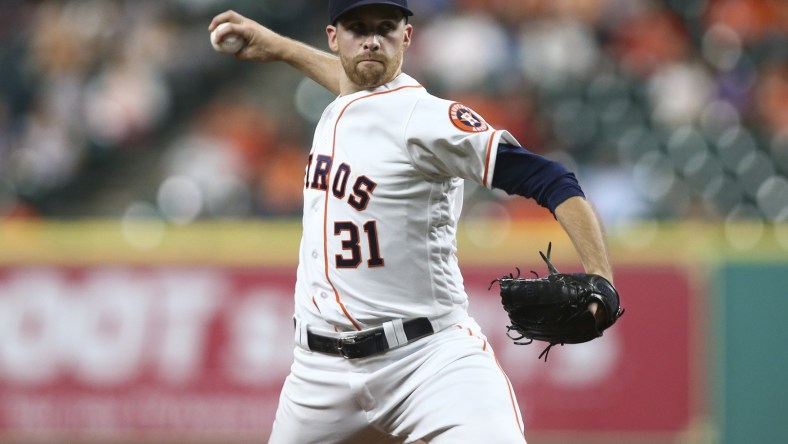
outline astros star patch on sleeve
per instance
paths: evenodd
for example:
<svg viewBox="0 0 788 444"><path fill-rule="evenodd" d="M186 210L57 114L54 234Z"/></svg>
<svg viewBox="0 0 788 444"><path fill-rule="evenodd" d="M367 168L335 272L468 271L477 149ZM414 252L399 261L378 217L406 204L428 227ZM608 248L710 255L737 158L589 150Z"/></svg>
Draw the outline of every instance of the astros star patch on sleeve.
<svg viewBox="0 0 788 444"><path fill-rule="evenodd" d="M475 112L468 107L460 103L456 102L449 106L449 116L454 126L463 131L473 133L486 131L490 128L485 121Z"/></svg>

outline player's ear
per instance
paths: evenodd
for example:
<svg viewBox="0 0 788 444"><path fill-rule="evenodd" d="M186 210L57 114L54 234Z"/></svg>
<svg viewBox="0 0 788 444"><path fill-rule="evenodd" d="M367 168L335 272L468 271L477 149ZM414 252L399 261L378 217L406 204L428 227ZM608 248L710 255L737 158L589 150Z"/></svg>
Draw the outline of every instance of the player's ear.
<svg viewBox="0 0 788 444"><path fill-rule="evenodd" d="M406 24L404 30L404 34L403 38L404 48L406 48L410 46L412 37L413 27L411 24Z"/></svg>
<svg viewBox="0 0 788 444"><path fill-rule="evenodd" d="M337 27L329 24L326 28L326 32L328 41L328 45L330 49L334 52L338 52L337 35Z"/></svg>

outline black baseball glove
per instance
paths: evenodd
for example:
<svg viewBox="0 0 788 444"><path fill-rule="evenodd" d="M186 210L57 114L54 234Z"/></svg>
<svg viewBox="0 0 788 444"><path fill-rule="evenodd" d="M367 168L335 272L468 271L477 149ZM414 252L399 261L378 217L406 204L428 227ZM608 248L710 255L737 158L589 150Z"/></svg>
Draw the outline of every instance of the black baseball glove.
<svg viewBox="0 0 788 444"><path fill-rule="evenodd" d="M618 292L608 280L599 275L582 273L559 273L550 260L551 244L548 244L547 255L540 251L541 256L548 266L549 274L541 278L534 272L535 278L521 278L519 268L517 276L510 275L495 279L490 285L499 282L502 304L509 317L511 325L507 326L507 335L519 345L531 344L535 340L549 342L548 346L539 356L540 360L544 355L545 362L551 346L587 342L601 336L604 330L613 325L624 312L620 305ZM588 307L591 302L598 302L598 310L604 310L604 319L599 321Z"/></svg>

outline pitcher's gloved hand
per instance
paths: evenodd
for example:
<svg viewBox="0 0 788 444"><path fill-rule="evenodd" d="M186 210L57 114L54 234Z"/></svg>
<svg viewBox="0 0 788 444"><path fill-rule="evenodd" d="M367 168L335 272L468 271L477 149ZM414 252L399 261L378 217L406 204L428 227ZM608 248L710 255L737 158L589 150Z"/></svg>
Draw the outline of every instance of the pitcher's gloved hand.
<svg viewBox="0 0 788 444"><path fill-rule="evenodd" d="M549 343L548 347L538 356L546 360L551 346L586 342L602 336L604 330L612 326L625 311L620 305L619 294L613 285L605 278L596 274L578 273L559 273L550 260L551 243L546 254L539 252L549 269L548 276L532 278L522 278L511 274L494 280L491 284L499 283L502 304L509 317L511 325L507 326L509 336L516 344L525 345L537 340ZM595 314L589 306L596 301L597 309L604 312ZM512 335L512 331L516 332L517 336Z"/></svg>

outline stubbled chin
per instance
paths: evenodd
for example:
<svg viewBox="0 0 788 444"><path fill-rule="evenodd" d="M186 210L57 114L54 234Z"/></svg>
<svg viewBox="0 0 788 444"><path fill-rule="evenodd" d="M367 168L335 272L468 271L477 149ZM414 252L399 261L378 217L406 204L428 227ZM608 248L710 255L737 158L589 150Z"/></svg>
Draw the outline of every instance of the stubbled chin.
<svg viewBox="0 0 788 444"><path fill-rule="evenodd" d="M377 63L363 63L363 62L358 65L353 77L352 80L360 86L367 87L375 87L379 86L385 82L384 76L386 71L384 65Z"/></svg>

